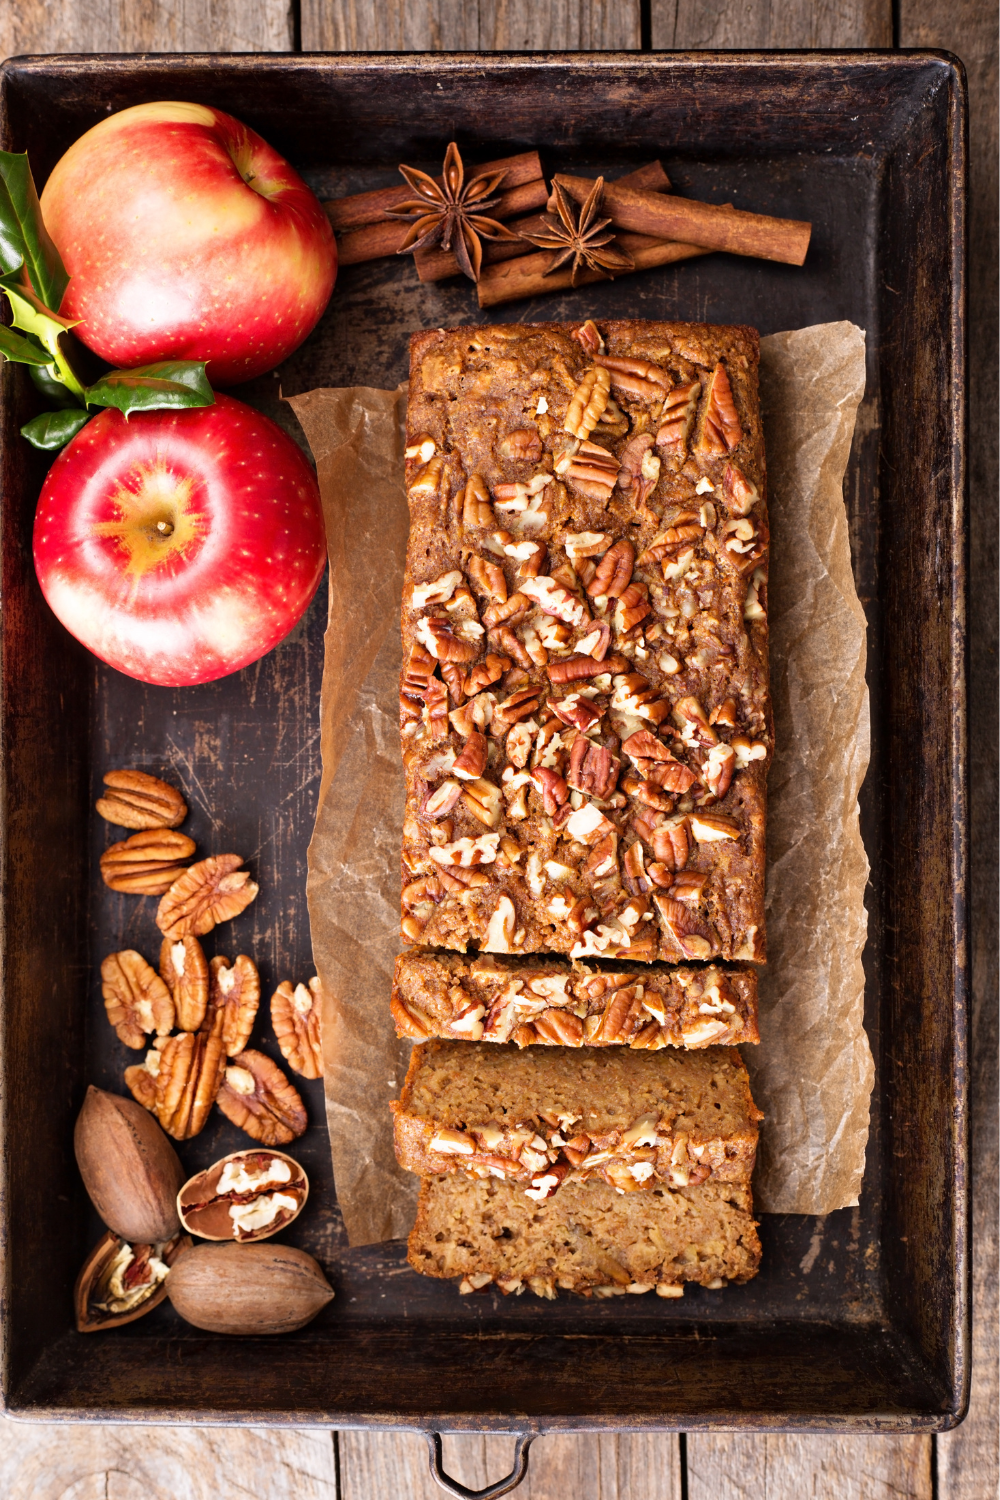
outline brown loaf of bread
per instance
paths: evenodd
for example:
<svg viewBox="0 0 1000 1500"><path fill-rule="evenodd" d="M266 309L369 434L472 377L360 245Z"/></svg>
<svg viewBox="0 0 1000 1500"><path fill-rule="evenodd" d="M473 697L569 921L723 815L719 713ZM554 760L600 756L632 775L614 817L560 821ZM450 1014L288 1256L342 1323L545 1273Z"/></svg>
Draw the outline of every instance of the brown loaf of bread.
<svg viewBox="0 0 1000 1500"><path fill-rule="evenodd" d="M656 1050L666 1046L688 1048L758 1042L756 972L750 967L652 967L604 969L554 958L465 957L458 954L409 952L397 957L391 1003L397 1034L423 1040L434 1035L476 1041L573 1046L625 1045L638 1050Z"/></svg>
<svg viewBox="0 0 1000 1500"><path fill-rule="evenodd" d="M761 1115L752 1101L746 1069L737 1049L717 1047L689 1053L634 1051L622 1048L590 1049L487 1047L471 1043L434 1040L415 1046L400 1099L394 1102L396 1155L402 1167L423 1176L456 1171L483 1177L491 1175L519 1183L530 1199L540 1201L564 1189L568 1182L598 1178L627 1193L659 1186L691 1187L710 1180L748 1183L753 1169Z"/></svg>
<svg viewBox="0 0 1000 1500"><path fill-rule="evenodd" d="M757 385L758 337L751 328L629 321L512 325L421 332L412 339L406 474L411 526L402 614L401 725L406 782L402 935L409 942L455 950L651 960L764 960L764 844L766 767L771 747L766 608L767 528L764 458Z"/></svg>
<svg viewBox="0 0 1000 1500"><path fill-rule="evenodd" d="M656 1290L662 1296L681 1296L687 1281L713 1288L749 1280L757 1273L761 1253L747 1185L710 1182L696 1188L657 1188L649 1192L622 1194L601 1181L567 1184L553 1197L536 1204L513 1181L448 1174L422 1180L416 1223L409 1239L409 1264L430 1277L461 1278L459 1291L470 1292L494 1282L506 1293L529 1290L542 1297L555 1298L559 1289L600 1296Z"/></svg>

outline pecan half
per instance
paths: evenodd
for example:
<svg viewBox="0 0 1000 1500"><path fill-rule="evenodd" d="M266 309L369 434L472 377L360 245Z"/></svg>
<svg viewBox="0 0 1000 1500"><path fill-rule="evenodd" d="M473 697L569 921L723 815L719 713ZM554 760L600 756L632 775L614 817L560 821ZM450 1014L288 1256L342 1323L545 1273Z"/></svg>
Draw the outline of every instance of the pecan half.
<svg viewBox="0 0 1000 1500"><path fill-rule="evenodd" d="M245 1048L252 1031L260 1000L260 981L257 967L247 955L239 955L231 966L226 958L219 956L213 957L210 964L209 1003L201 1030L221 1034L227 1056L234 1056Z"/></svg>
<svg viewBox="0 0 1000 1500"><path fill-rule="evenodd" d="M661 413L661 424L655 438L656 446L665 448L683 456L685 452L701 394L700 384L697 380L690 383L677 385L667 393Z"/></svg>
<svg viewBox="0 0 1000 1500"><path fill-rule="evenodd" d="M137 1099L148 1107L148 1087L135 1076L142 1072L153 1073L155 1083L152 1110L163 1128L175 1139L186 1140L198 1134L204 1126L219 1089L225 1065L225 1054L220 1034L185 1032L163 1040L156 1049L148 1053L143 1067L126 1070L126 1082Z"/></svg>
<svg viewBox="0 0 1000 1500"><path fill-rule="evenodd" d="M113 770L102 778L108 790L96 803L97 812L107 821L123 827L139 830L177 827L187 815L187 806L179 792L168 784L144 772L131 770Z"/></svg>
<svg viewBox="0 0 1000 1500"><path fill-rule="evenodd" d="M514 460L527 460L535 463L541 456L542 450L541 438L536 428L525 428L512 431L500 443L500 452L503 457Z"/></svg>
<svg viewBox="0 0 1000 1500"><path fill-rule="evenodd" d="M320 1019L321 985L318 977L313 977L307 986L300 983L293 988L289 981L282 982L272 996L270 1004L272 1024L282 1054L292 1069L307 1079L323 1078L324 1070L321 1044Z"/></svg>
<svg viewBox="0 0 1000 1500"><path fill-rule="evenodd" d="M499 564L488 561L477 554L472 554L468 559L466 566L469 578L475 590L500 603L507 601L508 593L505 576L502 568Z"/></svg>
<svg viewBox="0 0 1000 1500"><path fill-rule="evenodd" d="M589 597L594 598L601 596L617 598L623 594L630 583L634 566L635 554L634 547L629 540L623 538L613 544L598 564L597 570L586 591Z"/></svg>
<svg viewBox="0 0 1000 1500"><path fill-rule="evenodd" d="M581 440L588 438L607 405L610 394L610 373L605 369L595 365L586 372L571 399L564 421L564 431Z"/></svg>
<svg viewBox="0 0 1000 1500"><path fill-rule="evenodd" d="M235 917L255 899L259 888L246 871L239 868L243 863L242 858L234 853L204 859L189 867L173 884L160 901L156 919L158 927L169 938L177 939L192 935L201 936L212 930L217 924Z"/></svg>
<svg viewBox="0 0 1000 1500"><path fill-rule="evenodd" d="M485 735L478 730L469 735L461 752L455 761L452 770L455 776L466 781L474 781L479 779L485 770L488 756L488 743Z"/></svg>
<svg viewBox="0 0 1000 1500"><path fill-rule="evenodd" d="M474 474L468 479L464 492L462 508L462 523L464 529L493 529L496 525L496 518L493 510L487 485L480 475Z"/></svg>
<svg viewBox="0 0 1000 1500"><path fill-rule="evenodd" d="M476 665L467 676L463 685L465 695L470 698L500 679L506 671L510 669L512 663L509 657L490 653L484 661Z"/></svg>
<svg viewBox="0 0 1000 1500"><path fill-rule="evenodd" d="M533 1019L532 1025L539 1040L564 1046L581 1047L583 1040L583 1023L576 1015L569 1011L559 1008L550 1008Z"/></svg>
<svg viewBox="0 0 1000 1500"><path fill-rule="evenodd" d="M221 1111L234 1124L263 1145L285 1144L303 1134L307 1125L306 1113L298 1092L276 1063L258 1051L246 1050L231 1060L218 1093L217 1102Z"/></svg>
<svg viewBox="0 0 1000 1500"><path fill-rule="evenodd" d="M124 841L111 845L100 857L100 867L103 880L110 887L119 892L142 895L163 895L185 867L185 863L196 851L195 841L167 827L139 832Z"/></svg>
<svg viewBox="0 0 1000 1500"><path fill-rule="evenodd" d="M592 356L604 352L605 346L603 338L593 320L588 319L570 335L579 343L586 353Z"/></svg>
<svg viewBox="0 0 1000 1500"><path fill-rule="evenodd" d="M589 655L575 654L558 661L549 663L546 669L551 683L560 684L592 678L607 672L611 673L624 671L630 665L624 657L613 656L600 662Z"/></svg>
<svg viewBox="0 0 1000 1500"><path fill-rule="evenodd" d="M727 464L723 476L723 497L731 515L737 517L746 517L759 498L757 487L743 475L741 471L733 464Z"/></svg>
<svg viewBox="0 0 1000 1500"><path fill-rule="evenodd" d="M141 955L133 950L126 950L106 956L101 965L102 992L108 1020L124 1044L135 1049L143 1047L148 1034L166 1035L174 1026L174 1004L166 985Z"/></svg>
<svg viewBox="0 0 1000 1500"><path fill-rule="evenodd" d="M742 440L742 431L732 394L730 382L724 365L720 361L715 367L709 382L706 400L694 451L709 457L723 457Z"/></svg>
<svg viewBox="0 0 1000 1500"><path fill-rule="evenodd" d="M661 401L670 384L670 376L659 367L645 360L600 355L595 357L595 362L609 371L612 385L635 398L651 401Z"/></svg>
<svg viewBox="0 0 1000 1500"><path fill-rule="evenodd" d="M170 990L173 998L177 1026L185 1031L198 1031L202 1024L209 999L209 968L204 952L197 938L190 936L180 939L164 938L160 953L160 976Z"/></svg>
<svg viewBox="0 0 1000 1500"><path fill-rule="evenodd" d="M438 662L453 661L459 663L468 663L474 660L478 653L478 647L469 641L461 640L444 621L436 617L427 616L420 620L414 633L416 638Z"/></svg>

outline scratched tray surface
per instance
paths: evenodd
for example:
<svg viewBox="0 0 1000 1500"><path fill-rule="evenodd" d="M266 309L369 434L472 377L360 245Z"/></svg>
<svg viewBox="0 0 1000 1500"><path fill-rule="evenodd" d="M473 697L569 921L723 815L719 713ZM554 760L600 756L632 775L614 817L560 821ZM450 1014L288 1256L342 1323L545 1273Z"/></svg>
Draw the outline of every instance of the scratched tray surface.
<svg viewBox="0 0 1000 1500"><path fill-rule="evenodd" d="M472 163L538 143L547 172L571 168L614 176L659 155L679 193L814 223L813 245L803 270L718 255L480 314L469 283L420 284L409 257L344 269L322 323L280 370L236 391L303 439L280 397L324 385L396 385L408 375L408 338L413 329L463 323L628 316L753 323L761 333L846 318L868 331L869 383L845 486L859 592L869 615L874 757L862 799L863 833L872 868L865 1018L877 1069L862 1205L826 1217L762 1216L762 1272L747 1286L716 1293L689 1286L682 1301L505 1298L493 1289L468 1297L408 1270L402 1244L348 1250L333 1184L320 1085L295 1078L309 1113L309 1131L290 1148L311 1175L308 1208L281 1238L319 1257L338 1298L302 1333L262 1346L207 1338L181 1321L168 1305L112 1334L82 1340L69 1332L71 1279L101 1229L68 1159L71 1122L88 1082L123 1093L123 1068L140 1057L120 1044L104 1018L98 968L105 953L131 946L157 961L156 901L117 896L100 883L96 861L114 834L92 811L104 770L121 765L160 771L184 790L199 851L243 854L262 890L255 904L204 940L208 954L250 953L261 969L262 1003L252 1042L280 1061L266 1003L278 981L312 974L304 875L320 773L318 713L327 585L293 635L260 663L217 683L186 690L149 689L96 663L62 635L41 606L22 553L42 469L5 436L5 477L18 483L22 501L5 515L5 601L18 600L17 650L58 659L64 688L57 707L50 679L36 663L38 739L48 712L57 724L54 747L14 750L62 812L57 977L48 981L51 1010L67 1020L46 1027L46 1055L57 1078L58 1109L46 1118L38 1158L58 1181L60 1240L38 1256L46 1208L15 1166L7 1261L14 1333L6 1375L7 1398L16 1412L137 1410L314 1415L412 1424L433 1409L451 1414L451 1425L502 1423L505 1410L591 1425L670 1411L696 1421L727 1403L760 1417L940 1424L954 1405L956 1274L946 1246L914 1273L943 1306L930 1329L899 1299L892 1280L924 1205L900 1197L891 1124L895 1079L885 1079L882 1033L889 1024L894 1057L901 1052L888 937L898 878L888 854L899 670L880 580L892 518L881 514L886 481L879 459L880 410L886 406L887 272L904 295L884 230L889 207L901 193L885 151L936 100L937 117L924 122L941 194L947 170L948 67L931 59L885 76L844 66L835 108L803 125L790 103L769 147L761 121L726 104L716 71L700 126L635 112L608 151L549 107L541 108L524 82L515 101L505 74L507 116L478 109L478 87L451 72L448 108L428 90L413 104L413 81L399 62L383 61L400 111L392 122L369 103L368 128L318 132L303 120L303 100L342 119L372 63L317 61L309 68L220 63L209 76L199 64L111 62L25 70L8 88L8 147L29 147L40 178L77 132L113 107L160 96L202 98L234 111L287 153L322 198L392 182L387 160L435 167L431 150L454 134ZM506 1351L505 1333L521 1336L539 1363L496 1389L468 1374L437 1398L425 1387L389 1393L393 1369L421 1371L421 1346L466 1348L469 1336ZM581 1334L605 1362L621 1333L640 1342L651 1371L694 1359L694 1388L639 1392L584 1398L569 1366L585 1367ZM40 1002L11 989L16 894L7 904L7 1089L19 1041L26 1070L39 1070L25 1020ZM203 1134L178 1148L190 1173L250 1142L215 1110ZM828 1367L814 1392L787 1363L784 1379L768 1365L769 1351ZM923 1196L936 1197L940 1235L953 1222L948 1159ZM183 1383L176 1366L196 1367L231 1370L227 1392ZM44 130L26 110L59 81L61 106ZM732 1389L732 1359L762 1368L744 1391ZM28 408L32 394L7 370L8 408ZM8 739L19 690L5 662ZM857 102L878 77L885 92L881 110ZM21 966L45 993L35 944ZM376 1377L344 1370L366 1348ZM799 106L807 112L809 65L800 59ZM943 1064L953 1066L951 1032L937 1039ZM745 64L738 89L750 99L756 72ZM699 1348L722 1362L714 1387ZM388 1103L401 1080L372 1079ZM155 1375L165 1347L171 1350L171 1377ZM234 1373L250 1362L260 1374L248 1384ZM941 230L938 260L948 268L948 238ZM109 1378L117 1356L131 1383ZM326 1372L335 1350L340 1386ZM27 897L36 870L20 874Z"/></svg>

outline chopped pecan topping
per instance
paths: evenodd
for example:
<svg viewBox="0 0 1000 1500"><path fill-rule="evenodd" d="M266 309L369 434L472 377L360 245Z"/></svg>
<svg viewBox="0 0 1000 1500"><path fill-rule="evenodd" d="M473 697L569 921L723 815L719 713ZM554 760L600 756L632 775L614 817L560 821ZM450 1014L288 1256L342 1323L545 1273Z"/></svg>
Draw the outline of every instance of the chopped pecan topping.
<svg viewBox="0 0 1000 1500"><path fill-rule="evenodd" d="M587 439L607 406L610 393L610 374L606 369L595 365L586 372L571 399L564 421L564 430L572 436L581 440Z"/></svg>
<svg viewBox="0 0 1000 1500"><path fill-rule="evenodd" d="M683 869L687 862L690 849L686 820L683 816L661 824L653 831L651 841L656 859L670 871L678 871Z"/></svg>
<svg viewBox="0 0 1000 1500"><path fill-rule="evenodd" d="M620 467L618 477L618 486L629 495L640 480L643 460L653 445L653 437L649 432L634 434L626 444L620 457Z"/></svg>
<svg viewBox="0 0 1000 1500"><path fill-rule="evenodd" d="M444 817L453 810L461 795L461 786L457 781L450 779L445 779L426 799L422 810L425 816L432 820L437 820Z"/></svg>
<svg viewBox="0 0 1000 1500"><path fill-rule="evenodd" d="M139 832L121 842L111 845L100 858L100 870L105 883L114 890L125 893L144 895L162 895L179 875L196 848L195 841L169 827Z"/></svg>
<svg viewBox="0 0 1000 1500"><path fill-rule="evenodd" d="M483 613L483 621L488 630L492 630L503 624L512 625L525 617L531 610L531 600L525 592L519 590L509 597L488 606Z"/></svg>
<svg viewBox="0 0 1000 1500"><path fill-rule="evenodd" d="M616 623L621 634L626 634L631 630L652 612L652 607L649 602L647 586L636 581L629 584L619 597L616 615Z"/></svg>
<svg viewBox="0 0 1000 1500"><path fill-rule="evenodd" d="M735 840L741 836L741 828L733 820L723 816L698 812L690 814L688 821L691 833L698 842L717 842L723 840Z"/></svg>
<svg viewBox="0 0 1000 1500"><path fill-rule="evenodd" d="M576 790L604 801L610 796L616 786L620 763L607 747L591 743L581 734L574 743L571 752L567 781Z"/></svg>
<svg viewBox="0 0 1000 1500"><path fill-rule="evenodd" d="M497 828L502 815L502 795L498 787L484 778L480 778L473 781L463 788L462 800L477 819L489 828Z"/></svg>
<svg viewBox="0 0 1000 1500"><path fill-rule="evenodd" d="M466 676L461 667L455 662L447 661L440 664L441 676L447 687L449 701L460 707L465 699L465 686Z"/></svg>
<svg viewBox="0 0 1000 1500"><path fill-rule="evenodd" d="M755 485L747 479L735 465L727 463L723 476L723 497L731 515L735 517L746 517L760 497Z"/></svg>
<svg viewBox="0 0 1000 1500"><path fill-rule="evenodd" d="M307 986L300 983L293 988L289 981L282 982L272 996L270 1004L272 1024L280 1050L292 1069L308 1079L316 1079L324 1076L320 1029L321 1023L320 1013L322 988L318 977L313 977Z"/></svg>
<svg viewBox="0 0 1000 1500"><path fill-rule="evenodd" d="M712 745L717 744L718 736L710 725L706 712L700 702L694 697L689 696L678 700L673 709L673 717L681 732L681 740L690 747L697 744Z"/></svg>
<svg viewBox="0 0 1000 1500"><path fill-rule="evenodd" d="M483 662L474 666L464 681L463 689L466 696L472 697L501 678L506 671L510 669L512 663L510 657L489 653Z"/></svg>
<svg viewBox="0 0 1000 1500"><path fill-rule="evenodd" d="M118 826L139 830L177 827L187 815L187 807L180 793L170 785L144 772L132 770L114 770L105 774L103 779L107 792L96 802L96 809L102 818Z"/></svg>
<svg viewBox="0 0 1000 1500"><path fill-rule="evenodd" d="M467 781L474 781L481 777L486 766L488 754L488 746L486 736L478 731L469 736L452 769L455 776Z"/></svg>
<svg viewBox="0 0 1000 1500"><path fill-rule="evenodd" d="M448 733L448 693L444 682L437 678L432 678L424 695L423 716L427 724L429 736L433 740L444 738Z"/></svg>
<svg viewBox="0 0 1000 1500"><path fill-rule="evenodd" d="M307 1125L306 1113L298 1092L276 1063L259 1051L246 1050L234 1058L226 1068L217 1100L220 1109L232 1123L262 1144L270 1146L287 1143L304 1133Z"/></svg>
<svg viewBox="0 0 1000 1500"><path fill-rule="evenodd" d="M591 655L575 654L558 661L549 663L547 669L550 681L557 685L594 678L606 672L621 671L626 663L624 658L614 657L596 661Z"/></svg>
<svg viewBox="0 0 1000 1500"><path fill-rule="evenodd" d="M412 1003L404 1004L398 993L394 991L391 998L390 1011L399 1037L411 1037L417 1040L423 1040L432 1034L433 1024Z"/></svg>
<svg viewBox="0 0 1000 1500"><path fill-rule="evenodd" d="M591 319L587 319L582 326L573 331L572 337L579 343L586 353L592 356L604 352L605 346L604 341L595 323Z"/></svg>
<svg viewBox="0 0 1000 1500"><path fill-rule="evenodd" d="M476 554L471 554L466 565L469 577L475 589L480 593L501 604L507 601L508 594L505 576L502 567L495 563L490 562ZM486 624L495 623L491 621Z"/></svg>
<svg viewBox="0 0 1000 1500"><path fill-rule="evenodd" d="M507 653L518 666L525 670L529 670L532 665L532 660L523 643L511 626L503 625L491 633L490 644L496 647L498 651Z"/></svg>
<svg viewBox="0 0 1000 1500"><path fill-rule="evenodd" d="M485 938L482 945L483 951L506 953L517 951L515 940L517 936L516 921L516 911L510 898L503 894L499 899L496 907L488 922Z"/></svg>
<svg viewBox="0 0 1000 1500"><path fill-rule="evenodd" d="M719 948L718 940L705 923L701 922L685 903L657 894L654 900L666 928L683 954L691 959L709 959Z"/></svg>
<svg viewBox="0 0 1000 1500"><path fill-rule="evenodd" d="M714 797L721 800L729 789L736 766L736 752L729 744L721 743L711 747L705 760L702 765L702 779Z"/></svg>
<svg viewBox="0 0 1000 1500"><path fill-rule="evenodd" d="M701 393L700 383L696 380L690 383L675 386L667 394L661 414L661 424L655 438L656 445L682 456L686 450Z"/></svg>
<svg viewBox="0 0 1000 1500"><path fill-rule="evenodd" d="M511 693L503 703L497 705L494 715L494 723L501 732L514 724L527 719L538 712L541 701L542 688L538 686L526 686ZM550 667L549 672L551 677L554 668Z"/></svg>
<svg viewBox="0 0 1000 1500"><path fill-rule="evenodd" d="M541 576L526 580L521 584L521 592L545 613L573 627L579 627L589 621L589 615L585 605L574 594L550 577Z"/></svg>
<svg viewBox="0 0 1000 1500"><path fill-rule="evenodd" d="M449 844L430 847L429 856L441 866L469 868L476 865L492 863L496 858L499 835L495 833L481 835L475 840L467 836Z"/></svg>
<svg viewBox="0 0 1000 1500"><path fill-rule="evenodd" d="M231 966L223 956L213 957L210 963L209 1003L201 1030L221 1034L226 1054L231 1057L242 1051L249 1040L257 1013L260 997L260 981L256 966L247 955L239 955Z"/></svg>
<svg viewBox="0 0 1000 1500"><path fill-rule="evenodd" d="M567 783L554 769L538 766L529 774L542 794L545 813L551 816L567 802L569 794Z"/></svg>
<svg viewBox="0 0 1000 1500"><path fill-rule="evenodd" d="M209 967L203 950L196 936L189 936L179 939L163 938L160 954L160 976L171 991L174 1004L177 1026L186 1031L198 1031L202 1024L209 999Z"/></svg>
<svg viewBox="0 0 1000 1500"><path fill-rule="evenodd" d="M501 441L500 450L502 457L513 460L536 462L542 455L542 441L536 428L521 428L511 432Z"/></svg>
<svg viewBox="0 0 1000 1500"><path fill-rule="evenodd" d="M483 478L478 474L473 474L467 481L464 492L462 511L463 530L494 529L496 525L496 519L491 502L488 488Z"/></svg>
<svg viewBox="0 0 1000 1500"><path fill-rule="evenodd" d="M723 457L741 442L742 431L732 394L729 378L724 365L720 361L715 367L709 382L699 433L695 445L695 451L708 457Z"/></svg>
<svg viewBox="0 0 1000 1500"><path fill-rule="evenodd" d="M576 489L589 498L605 501L610 497L618 478L619 460L604 447L584 440L576 449L569 448L556 460L556 473L562 478L571 481Z"/></svg>
<svg viewBox="0 0 1000 1500"><path fill-rule="evenodd" d="M601 719L601 711L586 699L575 693L561 700L550 700L549 706L551 710L562 723L579 729L583 735Z"/></svg>
<svg viewBox="0 0 1000 1500"><path fill-rule="evenodd" d="M746 769L752 761L765 759L767 754L767 745L762 742L752 742L745 736L736 736L732 741L732 747L736 760L736 770Z"/></svg>
<svg viewBox="0 0 1000 1500"><path fill-rule="evenodd" d="M430 653L421 644L415 644L411 647L402 677L402 688L408 696L420 699L424 697L435 671L436 663Z"/></svg>
<svg viewBox="0 0 1000 1500"><path fill-rule="evenodd" d="M639 673L628 673L615 678L615 687L612 699L612 707L658 724L668 717L671 706L664 700L659 699L657 690L652 688L646 679Z"/></svg>
<svg viewBox="0 0 1000 1500"><path fill-rule="evenodd" d="M623 594L630 583L634 566L635 552L633 545L628 539L622 538L613 544L611 548L606 552L598 565L597 570L586 591L591 598L605 597L618 598Z"/></svg>
<svg viewBox="0 0 1000 1500"><path fill-rule="evenodd" d="M462 582L462 573L458 570L452 570L429 582L413 586L411 597L411 609L420 610L433 603L448 603Z"/></svg>
<svg viewBox="0 0 1000 1500"><path fill-rule="evenodd" d="M532 1025L536 1036L542 1041L564 1046L579 1047L583 1041L583 1022L573 1013L564 1009L552 1007L546 1010L533 1019Z"/></svg>
<svg viewBox="0 0 1000 1500"><path fill-rule="evenodd" d="M435 617L426 617L420 620L414 633L417 639L437 661L472 662L476 657L479 651L476 645L460 639L444 621Z"/></svg>
<svg viewBox="0 0 1000 1500"><path fill-rule="evenodd" d="M737 706L733 698L729 697L712 709L709 715L709 723L713 726L717 724L730 728L735 728L737 723Z"/></svg>
<svg viewBox="0 0 1000 1500"><path fill-rule="evenodd" d="M243 863L242 856L226 854L205 859L189 867L173 884L160 901L156 919L158 927L168 938L177 939L192 935L201 936L212 930L217 924L235 917L255 899L259 888L246 871L239 868Z"/></svg>
<svg viewBox="0 0 1000 1500"><path fill-rule="evenodd" d="M167 1035L174 1025L174 1002L165 984L141 955L133 950L126 950L106 956L101 965L102 991L108 1020L124 1044L135 1049L144 1047L147 1034Z"/></svg>
<svg viewBox="0 0 1000 1500"><path fill-rule="evenodd" d="M409 494L414 497L427 498L438 493L440 488L444 463L443 457L439 456L433 458L409 481L407 486Z"/></svg>

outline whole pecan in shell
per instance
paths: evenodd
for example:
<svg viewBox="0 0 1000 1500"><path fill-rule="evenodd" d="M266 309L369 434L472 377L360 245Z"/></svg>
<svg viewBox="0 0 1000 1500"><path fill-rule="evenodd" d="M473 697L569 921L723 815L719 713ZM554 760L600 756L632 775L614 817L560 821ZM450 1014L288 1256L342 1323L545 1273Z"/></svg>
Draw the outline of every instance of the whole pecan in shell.
<svg viewBox="0 0 1000 1500"><path fill-rule="evenodd" d="M161 899L156 918L157 924L167 937L175 939L208 933L220 922L228 920L242 912L255 898L260 890L247 871L239 869L244 860L234 853L207 858L192 865L177 879Z"/></svg>
<svg viewBox="0 0 1000 1500"><path fill-rule="evenodd" d="M179 939L164 938L160 953L160 976L171 990L175 1006L176 1026L185 1031L197 1031L202 1025L209 999L209 966L203 950L197 938L190 936Z"/></svg>
<svg viewBox="0 0 1000 1500"><path fill-rule="evenodd" d="M234 1056L243 1051L250 1037L256 1017L260 999L260 981L257 967L247 955L239 955L231 965L225 957L217 956L210 961L209 1002L201 1027L202 1031L220 1033L227 1056Z"/></svg>
<svg viewBox="0 0 1000 1500"><path fill-rule="evenodd" d="M174 1200L186 1174L178 1157L156 1122L131 1100L90 1086L74 1128L74 1151L84 1185L96 1209L107 1226L129 1242L153 1243L173 1237L181 1230Z"/></svg>
<svg viewBox="0 0 1000 1500"><path fill-rule="evenodd" d="M178 1314L193 1326L217 1333L236 1335L284 1334L303 1327L335 1296L317 1262L304 1251L284 1244L235 1244L196 1246L180 1257L167 1279L167 1295Z"/></svg>
<svg viewBox="0 0 1000 1500"><path fill-rule="evenodd" d="M175 1012L173 1000L165 984L141 955L133 950L124 950L107 956L101 964L102 989L107 1017L122 1042L135 1049L143 1047L148 1034L166 1035L173 1029Z"/></svg>
<svg viewBox="0 0 1000 1500"><path fill-rule="evenodd" d="M180 793L170 785L144 772L132 770L114 770L105 774L103 781L108 790L96 803L97 812L107 821L123 827L139 830L177 827L187 815L187 807Z"/></svg>
<svg viewBox="0 0 1000 1500"><path fill-rule="evenodd" d="M306 1113L299 1094L291 1082L271 1059L262 1053L248 1049L231 1060L218 1095L218 1106L231 1122L264 1145L286 1144L304 1133L307 1125Z"/></svg>
<svg viewBox="0 0 1000 1500"><path fill-rule="evenodd" d="M320 1023L321 984L318 977L313 977L307 986L300 983L293 988L289 981L284 981L273 994L270 1002L272 1025L282 1054L293 1070L308 1079L316 1079L324 1076Z"/></svg>
<svg viewBox="0 0 1000 1500"><path fill-rule="evenodd" d="M103 880L110 888L123 893L143 895L163 895L182 872L186 861L194 854L196 847L194 840L169 828L140 831L124 841L111 845L100 857L100 867Z"/></svg>

